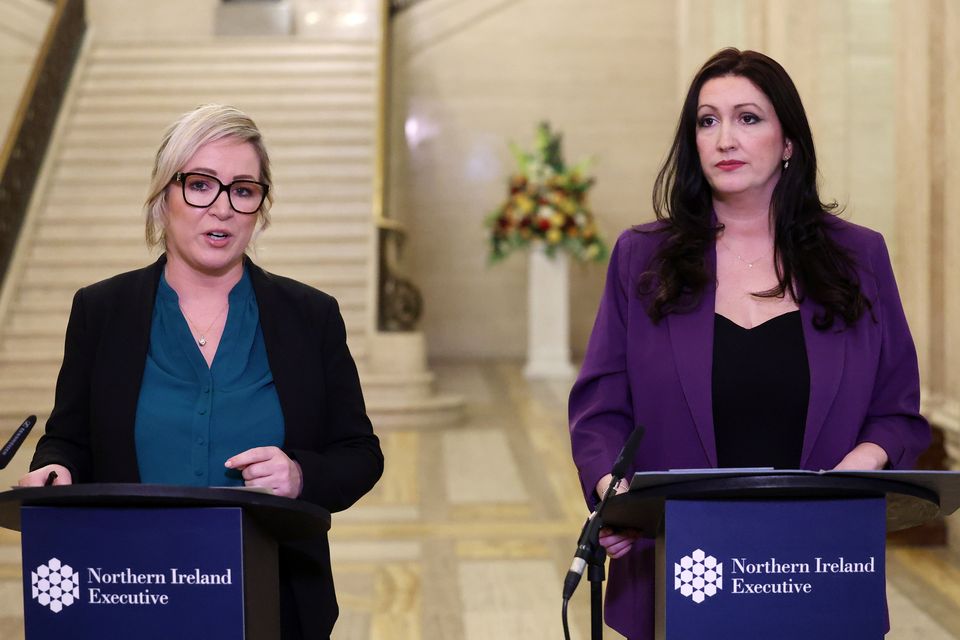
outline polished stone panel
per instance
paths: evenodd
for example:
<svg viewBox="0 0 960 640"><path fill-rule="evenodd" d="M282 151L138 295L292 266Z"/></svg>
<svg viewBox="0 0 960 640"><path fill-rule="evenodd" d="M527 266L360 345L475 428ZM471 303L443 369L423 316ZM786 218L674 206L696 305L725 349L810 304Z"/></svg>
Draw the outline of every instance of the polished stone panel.
<svg viewBox="0 0 960 640"><path fill-rule="evenodd" d="M528 498L526 488L521 481L516 462L502 431L482 430L465 428L443 434L443 452L446 469L446 490L449 501L455 505L485 503L509 503L526 502Z"/></svg>
<svg viewBox="0 0 960 640"><path fill-rule="evenodd" d="M465 640L487 640L491 638L529 638L537 640L555 638L562 632L557 614L557 596L555 590L545 589L544 585L557 584L559 579L556 569L547 562L532 560L487 560L481 562L467 561L460 563L458 581L464 604Z"/></svg>

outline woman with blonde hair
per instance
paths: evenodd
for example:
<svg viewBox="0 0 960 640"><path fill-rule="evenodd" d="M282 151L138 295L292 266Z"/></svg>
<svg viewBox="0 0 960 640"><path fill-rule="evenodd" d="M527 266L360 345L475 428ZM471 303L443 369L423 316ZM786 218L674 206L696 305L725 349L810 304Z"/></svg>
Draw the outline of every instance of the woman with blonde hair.
<svg viewBox="0 0 960 640"><path fill-rule="evenodd" d="M205 105L183 115L166 131L155 160L150 191L145 207L147 242L165 251L154 264L83 288L74 296L54 406L23 486L39 486L55 471L57 484L92 482L134 482L205 486L242 485L267 488L280 496L309 501L334 512L345 509L373 487L383 471L383 457L365 410L357 370L347 346L344 322L335 299L307 285L263 271L245 254L255 234L267 227L272 202L270 160L258 128L246 114L229 106ZM326 535L304 542L279 546L282 638L328 638L337 615Z"/></svg>

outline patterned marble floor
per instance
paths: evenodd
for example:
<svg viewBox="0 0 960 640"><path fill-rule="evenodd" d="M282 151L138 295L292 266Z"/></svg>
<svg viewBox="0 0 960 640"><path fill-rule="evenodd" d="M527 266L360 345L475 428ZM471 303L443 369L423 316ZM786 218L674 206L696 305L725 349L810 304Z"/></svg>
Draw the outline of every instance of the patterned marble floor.
<svg viewBox="0 0 960 640"><path fill-rule="evenodd" d="M464 424L446 429L381 433L387 462L384 478L373 492L347 512L335 516L331 542L341 613L334 640L471 640L560 638L559 589L584 513L569 451L565 425L566 383L529 383L522 378L519 363L443 363L434 367L443 390L468 397L468 419ZM945 550L896 547L888 550L888 591L893 629L887 637L893 640L944 640L960 636L960 565ZM0 531L0 639L22 639L20 568L17 534ZM572 636L580 640L588 639L588 590L582 586L571 608ZM0 482L10 485L30 454L25 450L12 467L0 473ZM606 638L620 637L608 630Z"/></svg>

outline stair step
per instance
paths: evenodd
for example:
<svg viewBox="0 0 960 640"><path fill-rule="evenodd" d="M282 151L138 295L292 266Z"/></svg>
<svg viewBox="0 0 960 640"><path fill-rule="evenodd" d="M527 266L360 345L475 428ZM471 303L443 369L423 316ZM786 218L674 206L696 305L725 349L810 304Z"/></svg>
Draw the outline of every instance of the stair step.
<svg viewBox="0 0 960 640"><path fill-rule="evenodd" d="M40 287L45 289L72 292L80 288L116 275L116 271L109 265L91 265L73 268L67 271L57 268L36 267L31 265L24 272L21 287ZM367 286L369 275L366 265L355 266L349 265L332 265L322 268L287 268L282 275L305 283L325 291L335 291L341 288L355 286Z"/></svg>
<svg viewBox="0 0 960 640"><path fill-rule="evenodd" d="M212 76L231 76L250 82L248 86L255 87L258 79L262 77L284 77L292 80L302 77L333 76L364 76L377 77L378 65L376 58L336 59L330 60L303 58L279 62L270 60L215 56L204 59L203 72ZM171 88L175 88L177 80L182 77L195 77L198 73L196 59L186 61L176 60L158 64L148 61L93 62L84 70L84 80L111 78L129 78L133 80L143 77L170 79Z"/></svg>
<svg viewBox="0 0 960 640"><path fill-rule="evenodd" d="M91 170L89 164L67 161L59 163L54 178L56 185L76 189L85 189L86 193L74 193L78 200L87 194L93 195L118 183L146 184L150 174L149 162L116 166L106 171ZM281 171L284 181L301 180L330 181L353 180L371 181L373 172L372 162L365 160L361 162L344 162L337 164L303 164L288 166Z"/></svg>
<svg viewBox="0 0 960 640"><path fill-rule="evenodd" d="M114 174L117 165L125 165L137 169L138 177L150 172L156 150L150 147L105 148L95 143L65 146L59 155L59 167L81 168L88 174L95 172ZM371 145L338 145L328 144L323 146L282 147L275 152L271 146L270 155L274 173L283 173L285 169L294 169L304 163L321 163L332 162L336 163L361 161L368 163L372 163L374 150Z"/></svg>
<svg viewBox="0 0 960 640"><path fill-rule="evenodd" d="M463 418L463 399L458 396L446 396L416 397L405 399L381 398L375 388L364 392L367 411L376 430L382 432L386 430L415 428L420 429L438 428L461 422ZM26 391L21 389L0 389L0 423L10 426L11 431L26 415L35 414L44 416L37 422L43 425L53 406L54 394L54 383L45 388Z"/></svg>
<svg viewBox="0 0 960 640"><path fill-rule="evenodd" d="M398 429L423 429L440 428L463 421L463 399L458 396L434 396L427 398L416 397L405 400L381 399L376 390L364 391L367 412L377 432ZM41 430L52 409L54 397L54 383L47 388L42 390L29 391L0 389L0 423L10 432L29 414L37 414Z"/></svg>
<svg viewBox="0 0 960 640"><path fill-rule="evenodd" d="M364 221L369 225L372 219L370 200L364 199L342 202L331 201L305 202L288 202L286 197L281 197L271 209L271 214L275 221L280 220L348 222L352 220ZM133 210L126 204L89 202L70 204L50 204L42 211L42 222L51 224L72 223L80 221L87 223L121 223L126 222L139 225L142 219L139 210Z"/></svg>
<svg viewBox="0 0 960 640"><path fill-rule="evenodd" d="M42 361L59 363L62 359L64 344L64 335L56 337L46 336L20 336L13 338L5 336L0 343L0 361L7 363L37 362Z"/></svg>
<svg viewBox="0 0 960 640"><path fill-rule="evenodd" d="M265 240L261 240L252 253L256 262L267 260L277 268L281 267L285 268L312 267L320 269L339 264L354 266L368 264L368 253L349 253L339 252L335 255L309 245L265 244ZM30 265L39 267L68 268L85 266L91 262L91 247L75 245L66 245L34 244L29 255ZM117 274L146 265L156 259L145 247L128 244L121 244L106 251L98 251L97 264L114 268Z"/></svg>
<svg viewBox="0 0 960 640"><path fill-rule="evenodd" d="M430 372L397 374L374 374L360 370L360 379L365 398L368 402L374 399L382 403L396 403L421 399L428 399L433 395L435 376Z"/></svg>
<svg viewBox="0 0 960 640"><path fill-rule="evenodd" d="M371 105L370 109L337 110L301 109L290 108L281 113L266 111L262 113L249 113L265 133L274 128L282 127L355 126L374 126L376 115L375 107ZM166 110L135 111L123 114L105 113L75 113L71 119L71 129L99 129L122 130L127 127L148 128L156 131L158 143L160 136L173 120L189 108L189 104Z"/></svg>
<svg viewBox="0 0 960 640"><path fill-rule="evenodd" d="M313 95L300 92L293 87L284 92L276 91L269 92L261 91L258 85L250 86L236 86L217 91L211 90L193 94L177 91L173 93L169 92L159 95L136 93L115 95L107 94L86 95L77 98L77 108L84 111L106 114L118 111L183 109L193 104L220 103L243 105L244 110L255 112L268 109L275 112L287 109L318 109L350 111L354 110L367 111L376 99L375 91L357 92L336 92L328 91Z"/></svg>
<svg viewBox="0 0 960 640"><path fill-rule="evenodd" d="M0 405L3 409L4 423L10 418L16 419L15 416L26 416L32 414L41 414L48 415L52 409L54 398L54 387L52 383L48 388L41 390L25 391L16 389L8 390L0 389Z"/></svg>
<svg viewBox="0 0 960 640"><path fill-rule="evenodd" d="M61 289L37 289L21 290L12 307L14 313L59 313L66 317L70 310L74 292ZM366 289L362 287L339 287L334 291L326 291L336 298L341 307L346 308L360 309L365 308L369 301ZM272 272L283 272L283 269L273 269Z"/></svg>
<svg viewBox="0 0 960 640"><path fill-rule="evenodd" d="M42 312L37 313L16 311L8 317L4 330L5 338L29 337L64 337L69 314ZM365 313L365 306L362 302L352 304L340 302L340 310L345 317L349 316L353 318L362 317Z"/></svg>
<svg viewBox="0 0 960 640"><path fill-rule="evenodd" d="M283 150L288 146L312 148L327 145L342 145L372 146L376 142L369 126L338 126L286 127L278 125L272 128L262 128L263 133L272 156L279 150ZM70 149L80 146L92 146L98 149L134 148L147 150L147 157L151 159L156 152L162 133L161 129L151 126L140 126L114 130L83 128L69 129L64 138L63 148Z"/></svg>
<svg viewBox="0 0 960 640"><path fill-rule="evenodd" d="M32 352L43 353L50 357L63 357L63 341L67 326L67 316L55 316L32 314L15 314L7 322L3 335L3 347L0 351L0 360L4 360L3 355L24 352ZM356 309L341 306L340 310L349 335L351 329L357 329L367 323L367 312L365 308ZM38 319L28 326L22 324L27 321L27 316Z"/></svg>
<svg viewBox="0 0 960 640"><path fill-rule="evenodd" d="M297 90L307 93L334 95L338 94L363 93L373 97L377 88L376 75L358 75L306 77L297 80L296 87L291 87L290 79L267 76L257 79L256 91L277 95ZM78 89L78 97L83 98L96 96L103 97L134 96L168 96L171 92L172 85L170 78L143 77L135 79L106 77L89 79ZM251 91L248 83L239 78L218 76L214 77L183 77L175 81L176 94L186 102L202 103L211 101L210 95L250 95Z"/></svg>
<svg viewBox="0 0 960 640"><path fill-rule="evenodd" d="M335 179L327 180L314 179L308 182L289 181L283 176L275 175L275 183L276 203L301 203L354 201L361 200L372 201L372 179L352 180ZM107 187L100 185L86 189L81 185L54 182L49 191L46 200L48 205L65 206L84 201L88 203L99 203L105 205L125 205L131 207L131 213L140 212L146 196L149 174L144 174L140 184L118 184ZM77 194L86 191L82 196Z"/></svg>
<svg viewBox="0 0 960 640"><path fill-rule="evenodd" d="M329 245L339 245L343 243L366 243L372 232L371 225L362 221L355 222L278 220L265 234L263 240L275 243L281 240L295 242L313 241L325 249ZM145 232L137 220L129 223L62 222L54 224L42 219L37 226L35 241L42 243L52 243L73 242L81 238L96 244L102 241L106 244L120 240L136 242L142 241Z"/></svg>
<svg viewBox="0 0 960 640"><path fill-rule="evenodd" d="M367 411L375 430L380 432L397 429L429 429L446 427L462 422L464 417L464 400L458 396L445 396L441 395L407 401L381 401L377 398L370 398L367 404Z"/></svg>
<svg viewBox="0 0 960 640"><path fill-rule="evenodd" d="M54 366L58 371L62 362L64 341L63 336L55 338L47 336L38 337L19 337L15 339L4 339L0 345L0 364L3 368L41 365ZM366 356L367 348L366 331L363 323L357 324L350 324L345 314L345 322L347 326L347 342L354 359L361 363ZM0 403L0 412L4 404Z"/></svg>
<svg viewBox="0 0 960 640"><path fill-rule="evenodd" d="M428 373L397 375L374 375L361 373L361 384L365 394L374 393L385 402L402 402L404 398L409 399L429 396L434 379L433 374ZM45 391L53 387L60 369L60 363L53 361L44 361L13 367L0 367L0 390L12 391L19 390L24 392Z"/></svg>
<svg viewBox="0 0 960 640"><path fill-rule="evenodd" d="M297 57L316 58L365 57L370 58L378 55L378 43L360 40L309 42L296 42L287 38L273 39L265 37L251 38L230 37L213 39L206 42L185 43L181 41L141 43L119 43L99 44L90 49L90 62L107 62L138 61L160 63L171 60L192 61L213 57L236 58L248 57L264 60L285 60Z"/></svg>

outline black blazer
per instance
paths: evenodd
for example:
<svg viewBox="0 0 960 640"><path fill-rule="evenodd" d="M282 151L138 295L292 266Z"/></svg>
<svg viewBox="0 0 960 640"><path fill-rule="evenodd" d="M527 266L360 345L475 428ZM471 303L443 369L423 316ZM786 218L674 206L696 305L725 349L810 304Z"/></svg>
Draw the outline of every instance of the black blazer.
<svg viewBox="0 0 960 640"><path fill-rule="evenodd" d="M331 511L343 511L373 487L383 472L383 455L366 413L356 367L347 346L345 326L335 299L302 283L265 272L246 258L246 264L258 305L263 336L285 424L284 451L301 465L304 487L300 497ZM136 410L149 342L156 291L166 260L164 255L152 265L86 287L76 292L66 333L64 357L56 388L55 404L31 464L31 470L54 462L70 468L74 482L140 482L134 436ZM320 538L281 549L281 572L292 585L304 638L327 637L337 616L326 535Z"/></svg>

